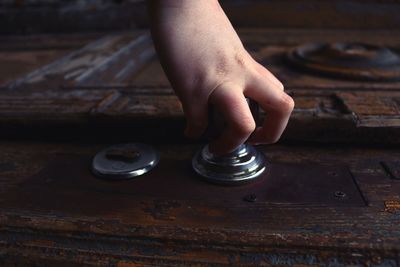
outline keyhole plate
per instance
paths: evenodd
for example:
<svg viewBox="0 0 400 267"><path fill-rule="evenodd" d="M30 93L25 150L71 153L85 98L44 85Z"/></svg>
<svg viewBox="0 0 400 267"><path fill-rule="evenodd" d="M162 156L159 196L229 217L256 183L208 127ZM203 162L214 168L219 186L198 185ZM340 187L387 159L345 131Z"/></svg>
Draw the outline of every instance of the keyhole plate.
<svg viewBox="0 0 400 267"><path fill-rule="evenodd" d="M131 143L127 144L121 144L112 146L104 149L95 155L92 162L92 171L97 177L114 180L121 180L130 179L145 174L156 166L159 161L159 154L155 149L147 145L139 143Z"/></svg>

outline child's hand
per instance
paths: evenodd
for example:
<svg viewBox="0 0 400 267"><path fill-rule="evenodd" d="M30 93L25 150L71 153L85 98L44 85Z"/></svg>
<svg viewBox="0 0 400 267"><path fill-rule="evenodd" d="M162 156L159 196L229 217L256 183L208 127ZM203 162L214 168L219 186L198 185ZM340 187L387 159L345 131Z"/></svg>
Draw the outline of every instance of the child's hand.
<svg viewBox="0 0 400 267"><path fill-rule="evenodd" d="M254 60L244 48L238 36L220 6L217 0L155 0L150 3L153 37L164 69L173 87L182 103L187 122L186 135L190 137L200 137L207 128L208 110L208 104L212 103L222 115L225 120L227 127L218 139L210 143L210 151L219 154L230 152L250 137L249 142L257 144L262 143L274 143L279 139L286 126L294 105L293 99L283 91L284 87L268 70ZM245 96L254 100L266 111L267 117L262 126L257 129L246 100Z"/></svg>

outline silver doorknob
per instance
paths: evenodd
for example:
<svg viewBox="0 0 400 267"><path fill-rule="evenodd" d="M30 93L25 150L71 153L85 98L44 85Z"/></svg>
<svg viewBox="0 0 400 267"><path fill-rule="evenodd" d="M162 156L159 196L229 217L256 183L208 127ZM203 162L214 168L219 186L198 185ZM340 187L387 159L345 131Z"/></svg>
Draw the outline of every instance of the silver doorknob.
<svg viewBox="0 0 400 267"><path fill-rule="evenodd" d="M192 160L192 166L196 173L198 174L208 181L214 183L232 185L245 183L253 181L265 171L266 167L266 160L264 154L258 150L253 146L249 144L242 144L232 152L228 154L218 156L211 153L207 145L195 154ZM210 127L214 129L221 129L221 118L217 115L218 113L210 111L212 114L210 117ZM257 124L258 116L258 106L256 102L248 99L248 102L254 118Z"/></svg>

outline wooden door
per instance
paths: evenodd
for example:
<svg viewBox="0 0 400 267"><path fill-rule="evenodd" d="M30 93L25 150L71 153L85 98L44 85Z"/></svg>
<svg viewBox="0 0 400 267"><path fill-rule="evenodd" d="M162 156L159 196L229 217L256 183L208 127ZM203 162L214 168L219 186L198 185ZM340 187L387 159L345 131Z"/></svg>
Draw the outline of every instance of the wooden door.
<svg viewBox="0 0 400 267"><path fill-rule="evenodd" d="M0 261L3 265L76 266L80 265L143 266L233 265L354 266L400 266L400 149L400 82L395 80L383 82L345 79L304 71L287 63L287 55L294 48L305 43L349 41L389 46L397 52L400 46L399 30L299 30L255 28L240 28L239 34L252 55L280 78L297 104L287 130L279 144L260 147L268 159L267 171L257 183L234 187L218 186L205 182L195 175L190 166L192 155L205 143L185 140L182 133L184 122L181 106L163 73L154 50L149 33L145 30L113 33L16 36L3 36L0 41L0 122L2 139L0 143ZM96 178L90 171L91 158L102 148L121 142L143 142L153 145L161 154L159 166L144 176L127 181L111 182Z"/></svg>

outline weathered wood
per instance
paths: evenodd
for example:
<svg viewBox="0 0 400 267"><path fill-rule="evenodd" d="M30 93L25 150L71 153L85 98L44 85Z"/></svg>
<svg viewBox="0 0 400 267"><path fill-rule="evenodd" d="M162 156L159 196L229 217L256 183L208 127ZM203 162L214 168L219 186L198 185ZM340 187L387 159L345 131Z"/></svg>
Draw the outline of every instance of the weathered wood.
<svg viewBox="0 0 400 267"><path fill-rule="evenodd" d="M154 121L153 126L148 125L148 131L157 133L159 122L166 127L165 132L170 132L170 136L180 136L184 122L181 105L172 90L154 53L149 33L139 31L131 33L122 33L103 36L85 45L89 37L84 37L79 44L77 35L72 35L70 40L64 35L58 42L56 37L37 38L46 52L46 47L71 47L77 48L65 56L50 63L36 60L32 63L40 67L29 72L12 81L15 76L3 72L4 79L8 79L8 85L0 94L2 101L1 118L4 129L3 133L32 133L32 127L38 126L49 135L60 136L55 132L60 124L79 125L84 128L90 120L92 131L79 133L82 128L78 128L74 135L91 136L97 127L107 137L122 131L127 135L137 132L137 124L150 119ZM376 143L400 143L399 130L399 113L396 96L400 90L400 82L367 82L336 79L306 72L288 65L286 61L286 53L298 44L297 37L301 42L322 41L331 41L338 38L381 44L384 39L392 46L399 45L400 41L393 32L350 32L332 31L328 33L317 31L292 31L290 38L282 34L286 31L268 30L241 30L240 33L246 45L255 58L265 65L284 82L287 91L295 98L296 107L284 139L290 141L304 141ZM6 55L16 42L15 59L25 58L19 47L24 43L22 37L12 37L2 46ZM121 129L114 131L103 131L107 124L109 128ZM29 125L29 130L18 130ZM62 111L54 113L54 109ZM390 114L384 111L390 109ZM162 138L156 135L155 139Z"/></svg>
<svg viewBox="0 0 400 267"><path fill-rule="evenodd" d="M68 50L46 50L44 51L30 51L24 52L20 51L16 52L4 51L0 52L0 63L1 61L0 70L0 85L10 82L24 74L39 67L43 64L51 62L57 58L68 52Z"/></svg>
<svg viewBox="0 0 400 267"><path fill-rule="evenodd" d="M400 180L400 162L396 160L397 161L382 161L381 163L384 168L387 172L390 178Z"/></svg>
<svg viewBox="0 0 400 267"><path fill-rule="evenodd" d="M52 88L58 88L64 86L79 86L103 75L116 82L127 75L131 74L140 67L139 65L146 61L146 59L154 55L154 51L150 50L141 51L140 48L151 40L149 34L139 35L134 34L114 35L106 36L95 41L78 50L72 52L62 58L35 70L16 80L7 87L11 89L18 89L18 87L29 88L41 87ZM120 69L107 74L106 76L103 72L119 66ZM102 84L101 78L96 84ZM135 55L140 56L135 62Z"/></svg>
<svg viewBox="0 0 400 267"><path fill-rule="evenodd" d="M182 108L167 80L156 57L148 32L140 31L110 34L10 37L0 37L0 133L3 139L0 144L0 265L77 266L83 265L140 266L278 265L307 266L400 266L400 254L399 111L400 82L364 82L329 78L303 71L286 64L286 52L299 44L316 41L357 41L390 46L396 50L400 45L398 30L373 31L241 29L240 34L250 52L284 82L287 92L295 98L296 106L284 138L285 144L261 147L268 159L267 172L258 183L235 188L212 185L200 180L190 168L190 160L199 146L185 142L182 133L184 122ZM146 175L135 180L113 183L95 178L90 171L90 159L106 144L136 141L151 143L161 152L160 165ZM333 2L310 3L314 6L332 7ZM257 194L256 202L245 201L248 194ZM283 1L281 5L302 5L291 1ZM28 64L23 68L17 68L22 62ZM267 5L280 5L276 0ZM15 141L4 141L11 136ZM384 1L391 6L396 2Z"/></svg>
<svg viewBox="0 0 400 267"><path fill-rule="evenodd" d="M226 0L221 3L233 24L239 27L307 28L324 29L336 29L340 28L369 30L374 29L398 29L400 24L398 16L400 6L397 0L354 0L350 1L344 0L329 1L313 0L276 0L272 1L248 0ZM0 5L0 33L14 34L19 33L33 33L105 31L125 30L140 27L148 27L148 19L144 0L91 1L87 0L64 1L58 0L49 1L45 0L28 1L10 0L1 0Z"/></svg>
<svg viewBox="0 0 400 267"><path fill-rule="evenodd" d="M13 263L18 255L25 255L20 261L43 263L49 260L79 264L85 263L96 264L134 263L151 265L226 264L268 265L281 264L326 265L333 261L337 264L379 264L397 266L399 258L400 210L396 206L400 201L398 181L389 178L380 161L388 161L400 157L399 151L373 149L297 147L272 146L263 148L271 164L298 164L306 166L330 163L332 167L342 163L348 166L366 203L359 207L346 204L336 206L332 201L324 204L293 202L258 201L251 204L242 200L243 194L252 187L228 188L205 183L184 167L198 147L160 145L162 164L147 176L120 183L112 183L94 178L87 169L89 158L102 146L96 145L9 143L2 142L0 152L2 160L1 179L0 245L3 251L2 258ZM182 188L166 187L161 184L174 182L184 172ZM265 183L262 187L258 186L259 194L268 189L269 184ZM197 198L201 192L206 196L203 200ZM151 179L161 179L159 183L151 183ZM180 164L176 169L171 163ZM169 195L169 189L176 194Z"/></svg>
<svg viewBox="0 0 400 267"><path fill-rule="evenodd" d="M51 36L43 35L21 36L14 36L8 37L0 36L0 88L4 87L16 79L54 61L76 49L78 49L88 43L100 37L100 34L93 34L77 35L71 34L66 36L64 35Z"/></svg>
<svg viewBox="0 0 400 267"><path fill-rule="evenodd" d="M352 93L338 93L337 95L344 103L348 110L352 112L359 127L400 127L400 92L381 92L366 92L362 94Z"/></svg>

